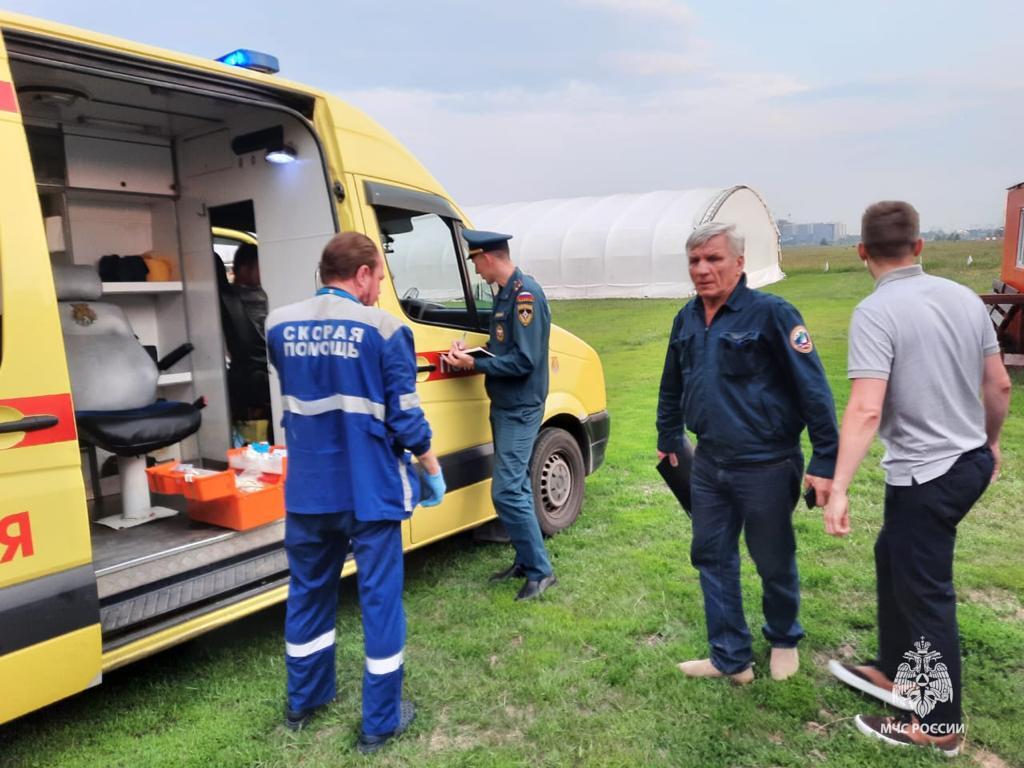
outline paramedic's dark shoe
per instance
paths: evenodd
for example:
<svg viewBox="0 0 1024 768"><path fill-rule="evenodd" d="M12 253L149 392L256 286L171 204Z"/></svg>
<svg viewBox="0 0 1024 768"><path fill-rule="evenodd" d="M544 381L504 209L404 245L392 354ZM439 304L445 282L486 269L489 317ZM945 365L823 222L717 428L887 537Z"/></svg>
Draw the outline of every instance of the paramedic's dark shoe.
<svg viewBox="0 0 1024 768"><path fill-rule="evenodd" d="M554 572L538 580L526 580L516 597L517 601L533 599L539 597L550 587L555 586L558 582Z"/></svg>
<svg viewBox="0 0 1024 768"><path fill-rule="evenodd" d="M830 660L828 666L829 671L838 679L849 686L873 697L883 702L904 710L913 710L913 702L895 692L893 682L873 663L867 663L860 665L845 664L836 660Z"/></svg>
<svg viewBox="0 0 1024 768"><path fill-rule="evenodd" d="M371 754L379 750L390 740L400 735L407 730L415 718L415 707L412 702L403 700L400 705L400 717L398 727L390 733L378 735L369 735L361 732L357 740L356 747L361 754Z"/></svg>
<svg viewBox="0 0 1024 768"><path fill-rule="evenodd" d="M939 751L946 757L956 757L960 752L962 744L961 737L956 733L940 736L924 734L916 718L903 719L892 717L857 715L854 721L858 730L865 735L892 746L907 746L930 747Z"/></svg>
<svg viewBox="0 0 1024 768"><path fill-rule="evenodd" d="M294 732L301 731L322 707L314 707L314 708L297 712L287 709L286 708L285 727Z"/></svg>
<svg viewBox="0 0 1024 768"><path fill-rule="evenodd" d="M522 578L526 575L523 567L517 563L513 563L510 567L492 574L489 579L489 582L494 583L506 581L515 578Z"/></svg>

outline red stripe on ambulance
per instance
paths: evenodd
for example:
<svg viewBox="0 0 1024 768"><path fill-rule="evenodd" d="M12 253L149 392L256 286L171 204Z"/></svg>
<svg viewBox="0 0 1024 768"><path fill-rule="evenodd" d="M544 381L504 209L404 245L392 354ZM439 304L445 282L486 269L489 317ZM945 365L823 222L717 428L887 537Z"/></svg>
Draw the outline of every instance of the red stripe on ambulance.
<svg viewBox="0 0 1024 768"><path fill-rule="evenodd" d="M446 354L448 350L436 351L421 352L417 353L417 357L424 359L435 368L430 371L426 380L427 382L478 375L478 371L472 370L464 371L453 368L440 359L442 354Z"/></svg>
<svg viewBox="0 0 1024 768"><path fill-rule="evenodd" d="M0 81L0 111L18 112L18 104L14 88L12 82Z"/></svg>
<svg viewBox="0 0 1024 768"><path fill-rule="evenodd" d="M24 433L22 439L8 450L68 441L77 439L73 407L70 393L10 399L0 399L0 406L16 410L21 413L23 417L47 415L56 417L59 421L54 426Z"/></svg>

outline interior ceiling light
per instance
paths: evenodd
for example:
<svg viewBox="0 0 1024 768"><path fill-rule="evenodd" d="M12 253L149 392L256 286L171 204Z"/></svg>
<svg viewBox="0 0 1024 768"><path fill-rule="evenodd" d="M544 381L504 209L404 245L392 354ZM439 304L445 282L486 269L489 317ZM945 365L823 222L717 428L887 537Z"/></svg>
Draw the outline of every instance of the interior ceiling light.
<svg viewBox="0 0 1024 768"><path fill-rule="evenodd" d="M277 164L290 163L297 159L297 153L294 147L285 143L283 125L276 125L271 127L236 136L231 141L232 150L239 156L263 151L265 159L269 162Z"/></svg>
<svg viewBox="0 0 1024 768"><path fill-rule="evenodd" d="M266 161L276 164L284 164L294 162L297 158L297 154L295 150L289 146L285 145L279 148L268 149L265 156Z"/></svg>
<svg viewBox="0 0 1024 768"><path fill-rule="evenodd" d="M37 86L29 85L16 88L19 96L23 102L40 104L45 106L68 107L72 106L79 100L89 100L89 95L83 91L65 87L41 85Z"/></svg>

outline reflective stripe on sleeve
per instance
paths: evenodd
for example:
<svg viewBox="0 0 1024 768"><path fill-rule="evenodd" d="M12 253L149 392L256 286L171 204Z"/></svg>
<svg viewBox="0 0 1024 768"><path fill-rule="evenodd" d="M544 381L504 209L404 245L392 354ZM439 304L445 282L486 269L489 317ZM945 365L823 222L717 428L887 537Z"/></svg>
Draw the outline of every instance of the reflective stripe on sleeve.
<svg viewBox="0 0 1024 768"><path fill-rule="evenodd" d="M288 395L282 397L282 403L285 410L291 413L307 416L313 416L336 410L348 413L369 415L379 420L383 421L385 417L385 407L383 403L378 403L367 398L337 394L314 400L304 400Z"/></svg>
<svg viewBox="0 0 1024 768"><path fill-rule="evenodd" d="M399 399L399 405L402 410L410 410L419 407L421 403L419 395L414 392L412 393L401 395Z"/></svg>
<svg viewBox="0 0 1024 768"><path fill-rule="evenodd" d="M403 490L403 499L405 512L412 512L412 491L407 472L406 466L402 458L398 458L397 462Z"/></svg>
<svg viewBox="0 0 1024 768"><path fill-rule="evenodd" d="M382 659L378 659L366 658L366 668L369 673L375 675L385 675L396 671L402 666L404 659L404 649L393 656Z"/></svg>
<svg viewBox="0 0 1024 768"><path fill-rule="evenodd" d="M336 636L335 628L306 643L296 644L286 642L286 653L289 657L296 658L304 658L334 645Z"/></svg>

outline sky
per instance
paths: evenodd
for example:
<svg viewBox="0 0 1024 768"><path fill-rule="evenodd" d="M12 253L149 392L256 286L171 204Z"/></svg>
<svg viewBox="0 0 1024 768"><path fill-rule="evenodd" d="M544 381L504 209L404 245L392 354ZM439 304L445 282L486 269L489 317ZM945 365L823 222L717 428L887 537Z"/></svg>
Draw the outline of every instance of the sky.
<svg viewBox="0 0 1024 768"><path fill-rule="evenodd" d="M108 0L0 0L6 9L197 55L215 57L240 46L266 51L279 57L282 76L335 92L376 119L411 149L462 206L562 197L748 184L762 193L775 216L798 221L842 221L855 234L864 206L879 199L907 199L919 209L925 230L998 226L1004 222L1005 188L1024 179L1024 1L948 2L944 0L689 0L419 0L280 2L221 0L145 3Z"/></svg>

